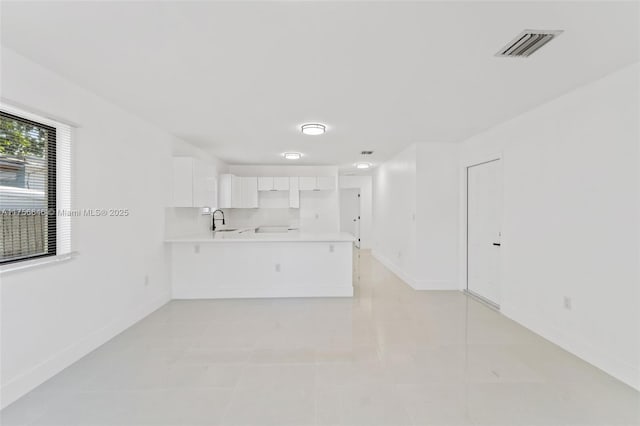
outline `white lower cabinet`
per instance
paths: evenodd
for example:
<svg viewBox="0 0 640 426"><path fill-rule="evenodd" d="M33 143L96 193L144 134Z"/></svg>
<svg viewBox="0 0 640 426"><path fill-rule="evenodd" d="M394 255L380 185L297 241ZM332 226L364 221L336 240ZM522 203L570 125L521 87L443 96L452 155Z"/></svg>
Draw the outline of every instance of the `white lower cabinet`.
<svg viewBox="0 0 640 426"><path fill-rule="evenodd" d="M311 241L258 241L204 242L171 242L171 276L172 296L177 299L299 297L353 297L353 249L351 241L327 241L323 242ZM247 267L248 258L251 266Z"/></svg>

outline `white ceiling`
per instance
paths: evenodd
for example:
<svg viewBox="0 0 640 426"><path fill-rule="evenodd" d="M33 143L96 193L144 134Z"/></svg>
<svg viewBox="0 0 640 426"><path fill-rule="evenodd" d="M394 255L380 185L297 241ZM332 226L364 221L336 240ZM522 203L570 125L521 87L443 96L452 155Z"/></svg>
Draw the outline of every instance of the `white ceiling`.
<svg viewBox="0 0 640 426"><path fill-rule="evenodd" d="M228 162L239 164L281 164L283 151L299 151L305 154L302 164L338 164L347 168L358 160L361 149L374 149L373 162L380 162L413 142L457 142L639 59L639 3L587 2L221 2L2 2L1 43L177 135L209 150ZM493 55L523 29L560 29L566 32L528 59L498 58ZM301 135L296 126L308 120L327 123L330 131L320 138Z"/></svg>

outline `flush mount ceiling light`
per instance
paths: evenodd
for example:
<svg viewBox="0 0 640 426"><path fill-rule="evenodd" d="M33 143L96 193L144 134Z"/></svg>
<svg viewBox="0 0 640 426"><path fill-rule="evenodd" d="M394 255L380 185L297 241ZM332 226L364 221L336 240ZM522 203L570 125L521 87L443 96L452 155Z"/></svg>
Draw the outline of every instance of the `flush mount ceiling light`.
<svg viewBox="0 0 640 426"><path fill-rule="evenodd" d="M287 152L283 154L283 157L288 160L299 160L302 156L302 154L297 152Z"/></svg>
<svg viewBox="0 0 640 426"><path fill-rule="evenodd" d="M371 167L371 163L365 162L358 162L360 163L356 163L355 165L357 169L367 169Z"/></svg>
<svg viewBox="0 0 640 426"><path fill-rule="evenodd" d="M316 123L306 123L301 126L301 130L303 134L315 136L324 134L326 130L326 126L324 124Z"/></svg>

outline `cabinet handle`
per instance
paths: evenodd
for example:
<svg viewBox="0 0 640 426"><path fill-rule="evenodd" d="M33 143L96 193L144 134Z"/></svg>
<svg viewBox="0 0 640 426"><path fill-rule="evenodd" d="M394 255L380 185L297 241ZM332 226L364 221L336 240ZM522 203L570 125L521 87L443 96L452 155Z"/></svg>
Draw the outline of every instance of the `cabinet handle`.
<svg viewBox="0 0 640 426"><path fill-rule="evenodd" d="M501 244L499 243L493 243L494 246L501 246Z"/></svg>

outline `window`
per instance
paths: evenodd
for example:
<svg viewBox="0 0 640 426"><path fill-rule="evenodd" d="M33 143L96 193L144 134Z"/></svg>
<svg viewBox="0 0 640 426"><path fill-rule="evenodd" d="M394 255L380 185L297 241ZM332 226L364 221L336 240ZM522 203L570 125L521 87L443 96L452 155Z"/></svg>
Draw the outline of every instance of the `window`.
<svg viewBox="0 0 640 426"><path fill-rule="evenodd" d="M59 196L62 192L63 207L69 207L69 163L70 157L66 148L60 156L59 136L63 136L64 145L68 148L70 141L70 128L48 119L2 106L0 112L0 265L10 263L66 253L70 253L70 221L65 218L59 218L61 203ZM61 160L64 173L59 180ZM60 179L64 184L61 192Z"/></svg>

